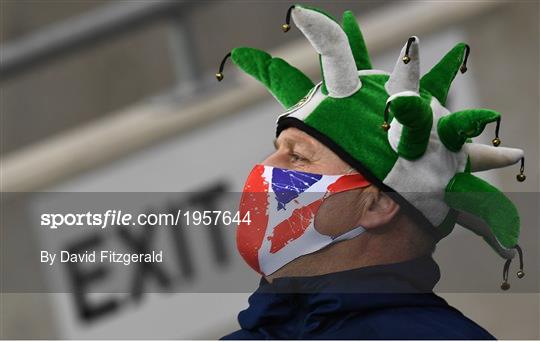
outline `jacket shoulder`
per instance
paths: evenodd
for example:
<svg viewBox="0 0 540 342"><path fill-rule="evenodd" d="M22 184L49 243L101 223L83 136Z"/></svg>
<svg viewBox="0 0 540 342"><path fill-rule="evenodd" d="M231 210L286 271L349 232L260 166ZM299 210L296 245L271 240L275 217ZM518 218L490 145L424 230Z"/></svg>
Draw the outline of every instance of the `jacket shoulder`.
<svg viewBox="0 0 540 342"><path fill-rule="evenodd" d="M450 306L446 307L409 307L389 308L372 312L370 314L358 316L346 324L342 324L344 338L400 340L404 339L457 340L491 340L495 339L490 333L455 309Z"/></svg>

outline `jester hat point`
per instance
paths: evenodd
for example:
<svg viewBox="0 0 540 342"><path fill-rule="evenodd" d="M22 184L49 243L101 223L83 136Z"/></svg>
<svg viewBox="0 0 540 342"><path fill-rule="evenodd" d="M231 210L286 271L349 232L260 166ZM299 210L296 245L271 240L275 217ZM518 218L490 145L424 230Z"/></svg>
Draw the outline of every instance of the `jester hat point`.
<svg viewBox="0 0 540 342"><path fill-rule="evenodd" d="M518 253L520 258L519 278L524 275L521 249L518 244L520 221L516 207L500 190L471 173L512 165L521 161L521 168L516 180L524 181L524 154L521 149L502 147L498 134L501 120L500 113L487 109L470 109L452 112L445 107L451 84L458 72L464 73L470 50L468 44L458 43L424 76L419 75L419 37L410 37L404 45L391 73L373 69L365 43L355 17L351 11L344 12L341 23L321 10L301 5L289 7L283 29L286 33L291 27L291 19L308 40L319 56L322 81L316 84L303 73L283 60L258 49L246 47L235 48L223 59L216 77L222 81L224 63L229 56L233 63L263 84L286 110L277 120L277 136L286 128L295 127L313 136L361 173L370 181L393 198L438 240L449 234L457 223L479 235L505 260L502 289L508 289L507 277L511 259ZM490 123L496 123L495 136L492 146L471 142Z"/></svg>

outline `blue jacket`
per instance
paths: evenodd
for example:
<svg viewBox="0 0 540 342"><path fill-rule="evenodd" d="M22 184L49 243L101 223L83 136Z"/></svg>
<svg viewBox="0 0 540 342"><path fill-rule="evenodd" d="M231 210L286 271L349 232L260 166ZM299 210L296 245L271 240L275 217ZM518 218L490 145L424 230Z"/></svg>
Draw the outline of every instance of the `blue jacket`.
<svg viewBox="0 0 540 342"><path fill-rule="evenodd" d="M439 268L430 256L400 263L360 268L353 270L312 277L295 277L275 279L271 284L262 279L259 288L249 297L249 307L238 314L241 329L226 336L222 339L383 339L388 340L411 339L442 339L447 340L470 339L495 339L487 331L466 317L456 309L448 305L446 301L432 292L433 288L440 278Z"/></svg>

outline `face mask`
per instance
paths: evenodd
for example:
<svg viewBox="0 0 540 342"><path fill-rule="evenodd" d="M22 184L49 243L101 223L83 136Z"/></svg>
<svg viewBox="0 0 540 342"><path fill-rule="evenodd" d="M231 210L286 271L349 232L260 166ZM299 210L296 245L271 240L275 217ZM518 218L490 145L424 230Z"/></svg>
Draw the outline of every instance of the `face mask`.
<svg viewBox="0 0 540 342"><path fill-rule="evenodd" d="M249 221L240 222L237 231L237 247L241 255L251 268L264 275L270 275L288 263L297 258L317 251L333 243L354 238L365 231L363 227L357 227L341 235L332 237L319 233L315 228L314 223L316 215L323 201L333 194L366 186L370 184L361 174L332 175L322 175L261 165L256 165L251 172L246 181L240 203L240 217L244 217L249 211Z"/></svg>

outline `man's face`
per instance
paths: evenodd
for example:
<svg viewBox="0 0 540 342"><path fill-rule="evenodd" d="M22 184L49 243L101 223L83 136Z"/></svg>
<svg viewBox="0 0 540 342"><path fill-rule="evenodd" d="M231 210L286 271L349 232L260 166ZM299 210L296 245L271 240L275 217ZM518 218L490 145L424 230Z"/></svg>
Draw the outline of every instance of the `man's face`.
<svg viewBox="0 0 540 342"><path fill-rule="evenodd" d="M328 148L311 136L296 128L286 128L274 142L276 150L261 163L270 166L318 174L333 175L356 173L352 168ZM362 213L361 206L363 193L363 189L355 189L330 196L323 204L317 214L315 221L315 228L322 234L333 236L339 235L359 225Z"/></svg>

